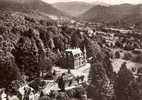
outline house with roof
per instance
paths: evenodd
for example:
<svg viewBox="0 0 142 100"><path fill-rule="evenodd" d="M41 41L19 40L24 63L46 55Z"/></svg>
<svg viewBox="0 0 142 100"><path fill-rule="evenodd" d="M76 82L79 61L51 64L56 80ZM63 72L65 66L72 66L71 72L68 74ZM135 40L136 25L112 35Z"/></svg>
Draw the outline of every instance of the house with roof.
<svg viewBox="0 0 142 100"><path fill-rule="evenodd" d="M75 69L85 65L86 63L86 50L83 51L83 52L79 49L81 48L77 48L73 49L66 49L65 51L64 58L65 62L64 60L66 68L71 69Z"/></svg>

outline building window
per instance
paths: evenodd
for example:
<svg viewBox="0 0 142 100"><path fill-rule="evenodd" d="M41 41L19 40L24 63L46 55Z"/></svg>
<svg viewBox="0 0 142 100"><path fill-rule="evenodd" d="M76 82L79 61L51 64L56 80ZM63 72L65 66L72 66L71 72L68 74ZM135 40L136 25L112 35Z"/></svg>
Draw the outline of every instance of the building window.
<svg viewBox="0 0 142 100"><path fill-rule="evenodd" d="M136 72L136 68L132 68L132 71L135 72Z"/></svg>
<svg viewBox="0 0 142 100"><path fill-rule="evenodd" d="M78 55L74 55L75 58L79 56Z"/></svg>

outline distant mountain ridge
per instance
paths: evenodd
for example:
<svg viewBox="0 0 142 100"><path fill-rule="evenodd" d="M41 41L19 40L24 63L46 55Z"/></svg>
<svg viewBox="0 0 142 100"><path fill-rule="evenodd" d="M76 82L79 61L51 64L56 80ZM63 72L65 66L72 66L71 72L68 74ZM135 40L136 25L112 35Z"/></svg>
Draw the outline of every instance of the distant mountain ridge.
<svg viewBox="0 0 142 100"><path fill-rule="evenodd" d="M62 12L55 8L51 5L40 0L0 0L0 10L16 11L22 12L26 12L26 13L28 12L37 11L46 13L60 16L64 15Z"/></svg>
<svg viewBox="0 0 142 100"><path fill-rule="evenodd" d="M63 12L64 12L71 16L76 17L82 14L88 10L92 7L93 7L93 5L89 3L83 2L78 2L80 1L76 2L77 1L73 2L75 1L71 2L58 2L52 5L54 6L54 7L62 11Z"/></svg>
<svg viewBox="0 0 142 100"><path fill-rule="evenodd" d="M39 1L41 0L0 0L1 1L14 2L23 3L27 3L32 2Z"/></svg>
<svg viewBox="0 0 142 100"><path fill-rule="evenodd" d="M84 13L94 6L100 5L105 6L109 6L109 4L102 2L98 1L89 3L85 2L77 1L73 1L71 2L58 2L53 4L54 7L62 11L63 12L64 12L69 15L75 17L77 17Z"/></svg>
<svg viewBox="0 0 142 100"><path fill-rule="evenodd" d="M119 5L112 5L107 7L105 6L95 6L90 9L86 12L80 16L81 19L89 21L100 22L109 23L118 22L122 22L135 24L142 21L142 4L137 5L125 4L121 4Z"/></svg>
<svg viewBox="0 0 142 100"><path fill-rule="evenodd" d="M99 1L95 1L90 3L94 5L94 6L98 5L105 6L109 6L111 5L104 2Z"/></svg>

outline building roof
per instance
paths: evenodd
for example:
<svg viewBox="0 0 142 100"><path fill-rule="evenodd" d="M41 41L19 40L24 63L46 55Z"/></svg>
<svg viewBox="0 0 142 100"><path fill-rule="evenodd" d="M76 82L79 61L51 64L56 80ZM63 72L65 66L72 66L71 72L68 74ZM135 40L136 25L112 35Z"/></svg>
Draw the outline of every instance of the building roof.
<svg viewBox="0 0 142 100"><path fill-rule="evenodd" d="M69 52L70 52L74 55L82 53L83 52L79 49L81 48L77 48L73 49L68 49L64 51Z"/></svg>
<svg viewBox="0 0 142 100"><path fill-rule="evenodd" d="M72 74L65 73L65 75L63 75L63 80L67 80L65 81L69 80L72 80L75 76Z"/></svg>

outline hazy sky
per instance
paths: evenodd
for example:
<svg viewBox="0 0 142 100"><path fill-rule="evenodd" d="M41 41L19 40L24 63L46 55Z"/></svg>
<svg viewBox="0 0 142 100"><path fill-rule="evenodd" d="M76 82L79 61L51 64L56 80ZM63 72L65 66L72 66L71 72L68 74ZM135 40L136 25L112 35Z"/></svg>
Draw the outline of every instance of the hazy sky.
<svg viewBox="0 0 142 100"><path fill-rule="evenodd" d="M60 2L64 2L77 1L90 2L101 1L99 2L104 2L110 4L117 4L126 3L137 4L142 3L142 0L42 0L47 2L50 3Z"/></svg>

